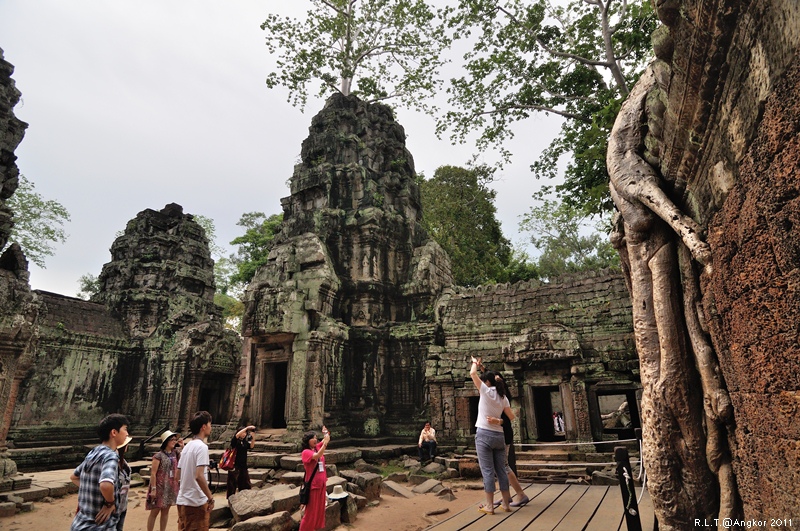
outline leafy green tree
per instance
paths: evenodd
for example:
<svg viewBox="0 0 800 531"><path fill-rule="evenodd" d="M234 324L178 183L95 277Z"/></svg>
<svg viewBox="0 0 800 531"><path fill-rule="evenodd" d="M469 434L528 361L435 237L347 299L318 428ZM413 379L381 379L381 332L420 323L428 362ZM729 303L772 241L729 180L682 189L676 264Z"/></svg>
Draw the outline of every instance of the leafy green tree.
<svg viewBox="0 0 800 531"><path fill-rule="evenodd" d="M556 193L567 203L597 213L611 209L605 160L607 138L620 106L651 56L650 36L655 28L655 19L650 2L627 2L623 0L572 0L566 5L556 5L552 0L462 0L457 7L446 9L446 19L457 38L469 38L474 46L464 55L466 75L450 81L449 100L454 108L440 119L437 128L440 134L449 130L454 141L462 141L475 132L479 133L477 144L480 149L498 147L508 161L509 154L502 144L514 135L513 126L539 112L565 117L560 133L531 168L537 178L555 178L559 172L558 163L562 156L569 155L564 182L555 186ZM541 197L550 192L546 187Z"/></svg>
<svg viewBox="0 0 800 531"><path fill-rule="evenodd" d="M212 219L201 215L195 215L194 219L205 231L211 256L214 261L214 276L216 290L214 296L214 303L222 309L222 316L227 328L238 330L244 310L244 306L240 298L242 290L230 280L236 271L230 257L224 256L227 251L216 242L216 228Z"/></svg>
<svg viewBox="0 0 800 531"><path fill-rule="evenodd" d="M396 98L408 107L427 110L426 96L432 96L441 83L437 74L444 61L441 52L448 44L444 27L424 0L310 0L312 7L301 21L271 13L261 27L267 32L267 45L271 54L278 54L276 69L269 73L266 82L269 87L283 86L289 89L289 102L303 109L307 100L309 83L320 82L318 95L323 96L337 91L347 96L352 92L367 102Z"/></svg>
<svg viewBox="0 0 800 531"><path fill-rule="evenodd" d="M236 255L230 258L236 270L230 277L231 284L241 283L243 285L247 284L252 279L259 268L266 263L273 239L280 231L283 218L283 213L275 214L268 217L263 212L251 212L243 214L237 224L245 229L245 233L231 241L231 245L239 246Z"/></svg>
<svg viewBox="0 0 800 531"><path fill-rule="evenodd" d="M101 287L98 277L90 273L88 273L81 276L78 280L79 286L79 292L75 295L79 298L86 300L90 300L95 295L99 293Z"/></svg>
<svg viewBox="0 0 800 531"><path fill-rule="evenodd" d="M512 263L512 249L510 243L503 235L494 204L496 192L484 185L492 172L484 166L471 169L451 166L442 166L435 171L433 178L419 182L423 214L422 224L432 238L447 252L451 259L454 280L458 285L472 286L509 280L509 272L506 268ZM524 270L516 264L519 273Z"/></svg>
<svg viewBox="0 0 800 531"><path fill-rule="evenodd" d="M35 185L23 175L19 175L19 184L15 193L5 202L13 214L14 226L11 231L9 241L18 243L28 259L41 268L45 268L45 258L54 255L54 244L59 242L63 244L68 236L63 227L65 223L70 221L70 215L67 209L57 201L44 199L39 193L35 192Z"/></svg>
<svg viewBox="0 0 800 531"><path fill-rule="evenodd" d="M534 207L524 216L519 229L531 233L530 242L542 253L535 262L538 272L542 278L553 278L564 273L594 270L610 267L619 267L619 255L610 243L607 232L598 227L593 229L585 212L566 203L546 200L541 205Z"/></svg>

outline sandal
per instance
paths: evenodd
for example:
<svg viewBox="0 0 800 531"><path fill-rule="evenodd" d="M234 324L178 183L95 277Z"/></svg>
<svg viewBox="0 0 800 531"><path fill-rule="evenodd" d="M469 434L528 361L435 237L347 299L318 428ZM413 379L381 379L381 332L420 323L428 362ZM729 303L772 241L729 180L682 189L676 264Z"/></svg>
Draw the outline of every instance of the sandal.
<svg viewBox="0 0 800 531"><path fill-rule="evenodd" d="M526 495L518 502L511 502L510 506L513 507L519 507L523 506L529 502L530 501L529 497Z"/></svg>
<svg viewBox="0 0 800 531"><path fill-rule="evenodd" d="M495 515L494 510L487 509L485 506L482 505L478 507L478 511L484 514L491 515Z"/></svg>
<svg viewBox="0 0 800 531"><path fill-rule="evenodd" d="M510 513L514 511L509 507L507 506L501 506L501 509L505 512Z"/></svg>

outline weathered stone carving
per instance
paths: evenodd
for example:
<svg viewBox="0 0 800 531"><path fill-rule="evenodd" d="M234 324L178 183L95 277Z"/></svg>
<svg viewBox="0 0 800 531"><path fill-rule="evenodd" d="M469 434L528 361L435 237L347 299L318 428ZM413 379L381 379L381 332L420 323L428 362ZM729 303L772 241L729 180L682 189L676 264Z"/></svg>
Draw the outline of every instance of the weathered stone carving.
<svg viewBox="0 0 800 531"><path fill-rule="evenodd" d="M240 364L241 341L236 333L225 330L213 300L213 267L203 229L180 206L172 204L159 211L146 209L138 214L112 246L112 261L105 265L100 275L101 289L91 302L45 292L35 292L41 304L37 338L31 345L32 368L21 377L16 404L12 400L13 416L10 437L20 449L42 440L52 445L91 442L97 421L108 412L125 412L142 431L166 425L183 430L196 409L209 409L218 423L224 424L231 418ZM53 457L53 465L68 465L74 454ZM29 462L19 460L20 466L32 466Z"/></svg>
<svg viewBox="0 0 800 531"><path fill-rule="evenodd" d="M799 152L797 138L798 51L800 47L800 13L795 2L769 0L747 2L675 0L656 4L663 25L654 36L655 59L619 115L609 146L608 160L614 198L623 218L615 242L628 266L644 394L642 401L645 437L644 462L649 471L651 492L662 529L690 529L698 515L767 519L776 513L797 516L798 484L784 474L798 461L798 435L789 422L764 424L764 419L774 419L778 398L798 393L796 375L797 329L782 316L797 314L800 298L788 287L799 266L796 224L787 221L794 216ZM708 246L698 237L708 231Z"/></svg>
<svg viewBox="0 0 800 531"><path fill-rule="evenodd" d="M31 343L35 340L37 331L36 327L40 303L30 289L27 261L18 245L12 243L0 257L0 406L0 487L0 491L10 489L10 477L16 474L16 464L9 458L6 440L12 419L13 407L22 379L32 364ZM21 97L11 77L13 66L6 61L0 48L0 251L6 247L12 226L12 214L6 205L6 200L13 195L17 187L19 173L14 152L23 137L26 124L15 117L13 109Z"/></svg>
<svg viewBox="0 0 800 531"><path fill-rule="evenodd" d="M256 275L247 290L243 330L247 371L254 375L245 392L250 398L240 404L241 411L255 422L287 427L297 431L326 422L333 430L358 436L409 432L409 420L423 411L424 355L430 337L410 335L401 323L432 321L434 296L452 281L449 260L439 246L429 239L420 226L420 204L411 155L404 146L405 134L387 106L362 103L356 97L332 96L321 112L315 116L291 180L291 196L283 200L284 226L275 240L268 262ZM275 392L275 371L289 383Z"/></svg>

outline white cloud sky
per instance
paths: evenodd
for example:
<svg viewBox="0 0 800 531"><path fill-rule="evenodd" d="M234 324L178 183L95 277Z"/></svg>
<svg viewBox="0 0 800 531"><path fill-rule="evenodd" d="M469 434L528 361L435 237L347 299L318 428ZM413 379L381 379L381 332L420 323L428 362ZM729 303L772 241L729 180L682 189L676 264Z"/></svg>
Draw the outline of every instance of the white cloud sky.
<svg viewBox="0 0 800 531"><path fill-rule="evenodd" d="M289 195L287 186L313 115L322 107L322 101L310 100L304 114L287 104L285 91L268 89L263 81L273 62L267 51L260 25L271 10L302 17L310 5L307 1L247 0L1 0L0 5L0 44L6 60L15 66L14 80L23 97L14 114L30 125L17 151L19 169L45 198L59 201L71 212L67 243L58 247L44 270L31 263L31 287L74 296L82 273L98 274L110 257L109 249L115 237L139 211L178 202L187 213L204 215L215 221L218 243L224 247L242 231L235 225L243 212L260 211L271 214L280 212L280 198ZM516 157L496 181L498 217L508 238L515 242L523 240L516 230L519 219L532 202L531 196L541 184L533 178L527 167L558 132L559 120L541 116L521 124L510 147ZM407 132L407 144L418 170L430 176L439 165L463 165L475 151L472 145L454 146L435 137L433 118L401 109L396 116Z"/></svg>

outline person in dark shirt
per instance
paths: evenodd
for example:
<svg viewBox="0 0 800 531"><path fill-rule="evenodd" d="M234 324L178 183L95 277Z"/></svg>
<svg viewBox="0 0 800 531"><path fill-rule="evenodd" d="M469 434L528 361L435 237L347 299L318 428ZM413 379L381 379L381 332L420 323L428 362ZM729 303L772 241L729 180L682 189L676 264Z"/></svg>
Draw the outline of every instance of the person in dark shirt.
<svg viewBox="0 0 800 531"><path fill-rule="evenodd" d="M255 440L254 437L255 426L250 425L240 429L233 437L231 443L231 447L236 449L235 466L233 470L228 471L227 482L227 498L239 491L251 489L251 484L247 464L247 456L248 450L253 448Z"/></svg>

